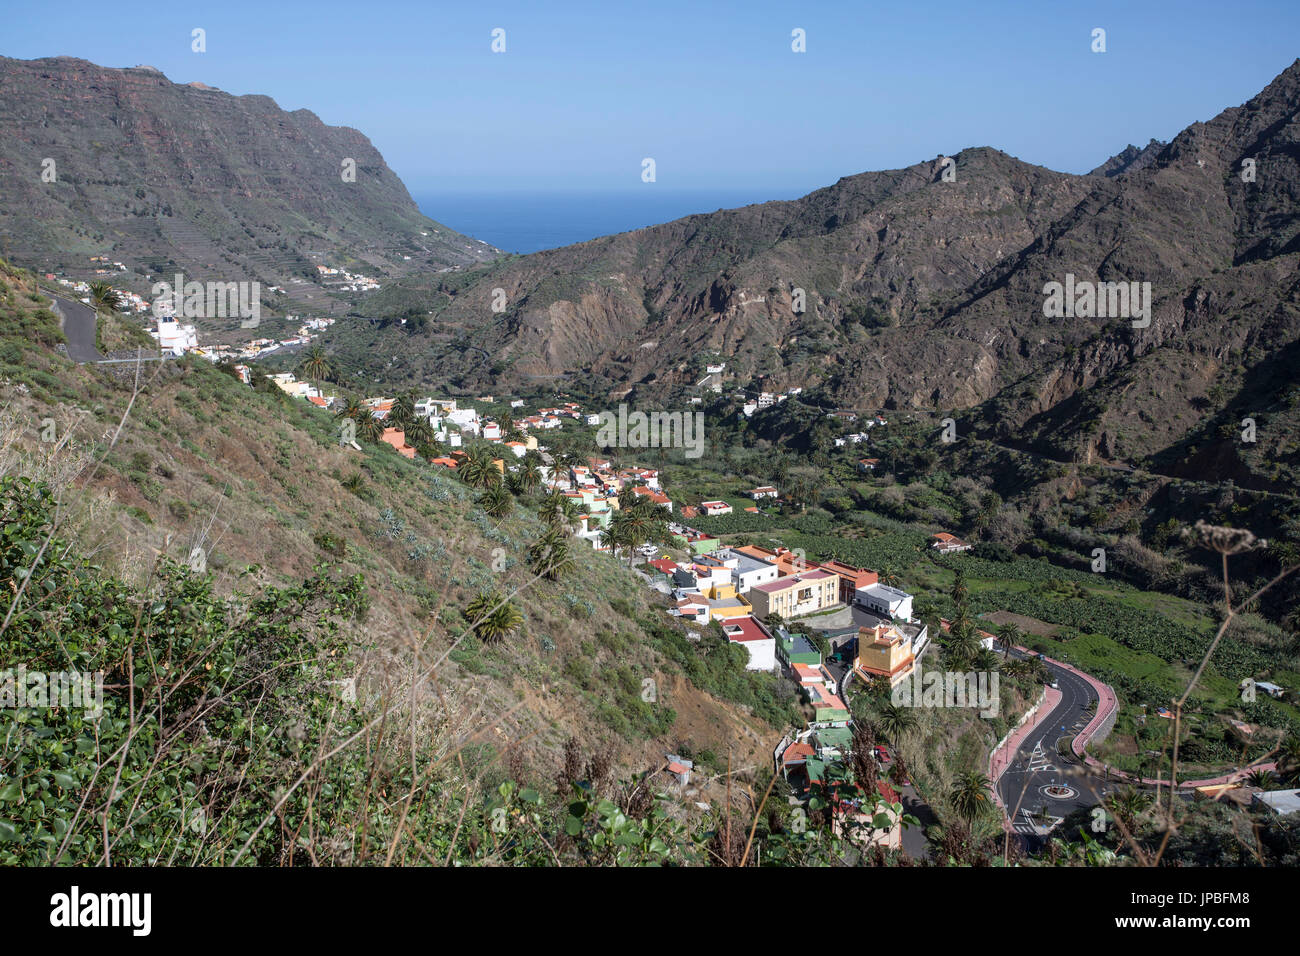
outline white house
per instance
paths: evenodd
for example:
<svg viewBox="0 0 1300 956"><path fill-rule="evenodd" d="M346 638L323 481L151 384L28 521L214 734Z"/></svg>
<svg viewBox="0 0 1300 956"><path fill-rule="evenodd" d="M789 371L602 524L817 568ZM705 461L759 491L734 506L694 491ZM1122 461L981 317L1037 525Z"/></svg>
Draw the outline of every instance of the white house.
<svg viewBox="0 0 1300 956"><path fill-rule="evenodd" d="M888 617L896 621L911 619L913 611L913 596L899 589L877 583L855 591L854 599L856 603L877 614Z"/></svg>
<svg viewBox="0 0 1300 956"><path fill-rule="evenodd" d="M179 356L184 354L185 349L197 347L197 335L194 325L180 325L174 317L162 316L158 318L158 327L157 336L160 350L170 352L174 355Z"/></svg>
<svg viewBox="0 0 1300 956"><path fill-rule="evenodd" d="M765 671L772 671L776 669L776 643L774 637L761 622L749 615L727 619L722 622L722 628L729 641L745 647L749 654L749 661L746 666L746 670Z"/></svg>
<svg viewBox="0 0 1300 956"><path fill-rule="evenodd" d="M482 434L484 439L491 440L495 440L501 438L501 428L499 424L495 422L486 422L483 426Z"/></svg>
<svg viewBox="0 0 1300 956"><path fill-rule="evenodd" d="M731 514L733 510L731 505L723 501L710 501L701 503L700 508L704 514L710 517Z"/></svg>
<svg viewBox="0 0 1300 956"><path fill-rule="evenodd" d="M775 581L779 575L778 565L729 548L724 548L713 552L710 556L722 561L732 572L738 593L745 593L755 586Z"/></svg>
<svg viewBox="0 0 1300 956"><path fill-rule="evenodd" d="M701 597L697 595L693 597L685 597L677 601L673 607L668 610L670 614L688 619L700 624L707 624L711 618L709 604Z"/></svg>

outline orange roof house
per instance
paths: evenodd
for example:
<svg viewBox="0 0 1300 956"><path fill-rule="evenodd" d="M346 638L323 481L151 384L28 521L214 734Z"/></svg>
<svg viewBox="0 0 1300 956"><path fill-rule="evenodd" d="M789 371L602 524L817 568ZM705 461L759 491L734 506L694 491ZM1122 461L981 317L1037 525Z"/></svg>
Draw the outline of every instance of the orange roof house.
<svg viewBox="0 0 1300 956"><path fill-rule="evenodd" d="M406 444L404 432L400 429L396 428L385 428L381 440L391 446L406 458L411 459L415 457L415 448Z"/></svg>
<svg viewBox="0 0 1300 956"><path fill-rule="evenodd" d="M802 560L798 555L786 548L771 550L752 545L745 545L732 549L738 552L776 566L781 577L788 576L819 567L816 563Z"/></svg>
<svg viewBox="0 0 1300 956"><path fill-rule="evenodd" d="M952 553L970 550L974 547L961 539L949 533L940 532L930 537L932 548L942 553Z"/></svg>
<svg viewBox="0 0 1300 956"><path fill-rule="evenodd" d="M834 574L840 578L839 589L839 600L846 604L852 604L857 591L879 583L877 573L867 569L855 567L836 560L830 560L819 563L821 568Z"/></svg>

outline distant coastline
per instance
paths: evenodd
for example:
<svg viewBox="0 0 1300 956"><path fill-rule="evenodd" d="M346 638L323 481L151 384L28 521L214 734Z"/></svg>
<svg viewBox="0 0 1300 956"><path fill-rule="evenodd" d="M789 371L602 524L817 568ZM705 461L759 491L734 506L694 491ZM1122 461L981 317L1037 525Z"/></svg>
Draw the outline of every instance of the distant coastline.
<svg viewBox="0 0 1300 956"><path fill-rule="evenodd" d="M452 229L512 253L526 254L671 221L690 215L763 202L799 198L807 189L735 189L671 191L647 183L642 188L625 192L454 193L425 192L413 194L420 211Z"/></svg>

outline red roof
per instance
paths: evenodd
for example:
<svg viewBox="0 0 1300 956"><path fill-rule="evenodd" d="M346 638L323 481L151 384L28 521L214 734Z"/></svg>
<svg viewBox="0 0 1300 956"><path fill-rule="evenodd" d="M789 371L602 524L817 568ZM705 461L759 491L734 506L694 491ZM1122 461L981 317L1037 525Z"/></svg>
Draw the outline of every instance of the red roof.
<svg viewBox="0 0 1300 956"><path fill-rule="evenodd" d="M773 639L771 634L752 616L747 615L725 619L723 623L723 629L729 640L736 642L743 642Z"/></svg>
<svg viewBox="0 0 1300 956"><path fill-rule="evenodd" d="M814 755L814 749L809 743L799 742L790 745L782 754L782 762L787 765Z"/></svg>

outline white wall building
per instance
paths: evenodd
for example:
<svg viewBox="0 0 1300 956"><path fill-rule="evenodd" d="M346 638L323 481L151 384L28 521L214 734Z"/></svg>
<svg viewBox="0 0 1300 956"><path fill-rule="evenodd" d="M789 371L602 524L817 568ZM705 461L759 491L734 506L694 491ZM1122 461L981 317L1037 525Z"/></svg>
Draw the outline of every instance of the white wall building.
<svg viewBox="0 0 1300 956"><path fill-rule="evenodd" d="M913 612L913 596L901 590L882 584L875 584L856 591L854 597L855 602L861 605L874 613L888 617L896 621L910 620Z"/></svg>
<svg viewBox="0 0 1300 956"><path fill-rule="evenodd" d="M177 356L184 355L184 349L197 347L197 335L194 325L181 325L172 317L159 317L157 336L161 351L168 351Z"/></svg>

